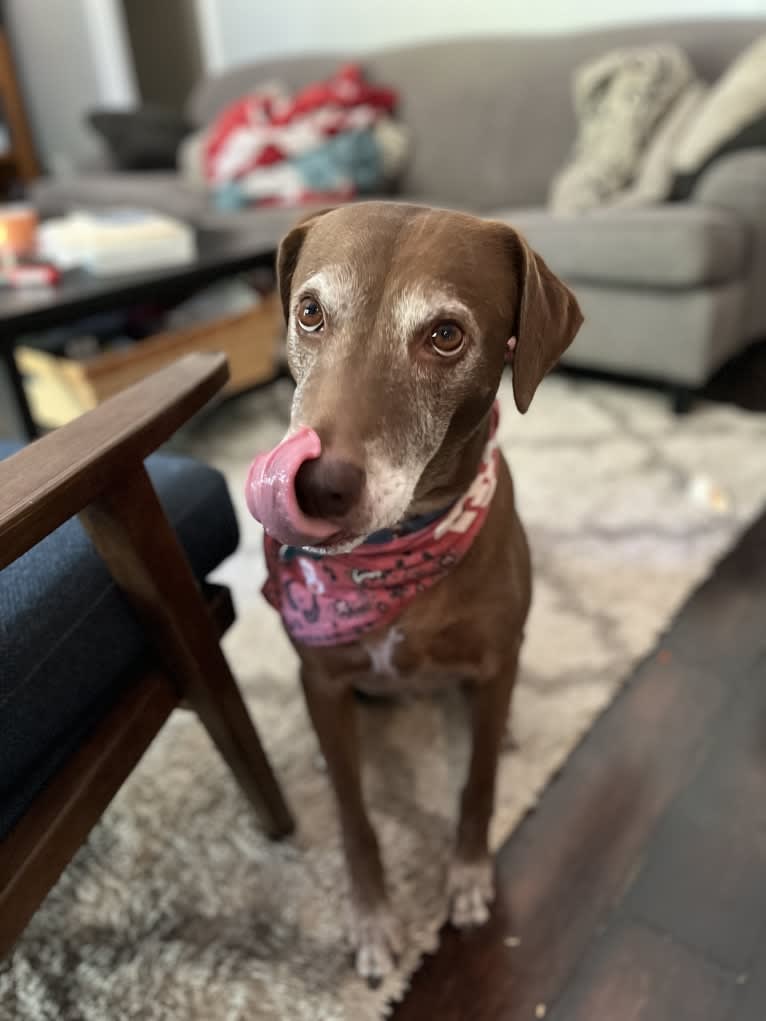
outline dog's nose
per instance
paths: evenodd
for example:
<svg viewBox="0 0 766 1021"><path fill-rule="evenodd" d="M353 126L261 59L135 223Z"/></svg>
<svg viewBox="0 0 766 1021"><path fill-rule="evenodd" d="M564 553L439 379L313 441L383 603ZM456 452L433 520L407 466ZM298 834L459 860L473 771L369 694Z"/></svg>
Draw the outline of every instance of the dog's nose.
<svg viewBox="0 0 766 1021"><path fill-rule="evenodd" d="M299 469L295 481L295 490L300 510L309 517L330 520L344 517L359 500L365 481L365 474L364 470L350 462L333 457L323 455L318 458L304 462Z"/></svg>

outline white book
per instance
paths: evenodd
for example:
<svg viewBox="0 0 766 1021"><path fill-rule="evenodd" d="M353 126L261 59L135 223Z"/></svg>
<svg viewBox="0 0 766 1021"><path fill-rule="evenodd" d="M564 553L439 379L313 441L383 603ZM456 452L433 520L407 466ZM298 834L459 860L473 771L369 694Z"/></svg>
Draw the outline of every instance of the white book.
<svg viewBox="0 0 766 1021"><path fill-rule="evenodd" d="M44 222L38 230L38 253L61 268L83 267L95 275L106 276L188 264L196 258L196 241L193 229L185 223L152 211L132 209L116 209L99 212L79 212Z"/></svg>

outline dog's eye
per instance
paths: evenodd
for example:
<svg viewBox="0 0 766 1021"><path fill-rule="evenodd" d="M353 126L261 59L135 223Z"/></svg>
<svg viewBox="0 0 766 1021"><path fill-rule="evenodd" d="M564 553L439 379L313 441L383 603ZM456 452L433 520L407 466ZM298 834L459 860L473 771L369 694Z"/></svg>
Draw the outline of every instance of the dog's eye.
<svg viewBox="0 0 766 1021"><path fill-rule="evenodd" d="M434 350L440 355L444 357L454 356L463 348L465 337L463 332L458 325L452 322L445 322L437 325L430 335L430 342Z"/></svg>
<svg viewBox="0 0 766 1021"><path fill-rule="evenodd" d="M324 314L321 306L318 301L312 298L306 298L301 301L298 312L298 321L300 325L305 332L313 333L321 329L324 324Z"/></svg>

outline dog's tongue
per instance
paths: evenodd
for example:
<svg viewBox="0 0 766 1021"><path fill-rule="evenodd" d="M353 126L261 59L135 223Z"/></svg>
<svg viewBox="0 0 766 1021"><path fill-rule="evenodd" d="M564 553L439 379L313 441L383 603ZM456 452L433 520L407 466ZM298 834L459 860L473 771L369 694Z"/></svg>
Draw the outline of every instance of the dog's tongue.
<svg viewBox="0 0 766 1021"><path fill-rule="evenodd" d="M309 517L302 512L297 501L295 482L298 471L305 462L321 455L321 441L315 430L305 427L283 441L269 452L256 457L249 470L246 485L246 499L249 512L262 523L267 533L283 544L294 546L320 546L339 531L338 526L323 520Z"/></svg>

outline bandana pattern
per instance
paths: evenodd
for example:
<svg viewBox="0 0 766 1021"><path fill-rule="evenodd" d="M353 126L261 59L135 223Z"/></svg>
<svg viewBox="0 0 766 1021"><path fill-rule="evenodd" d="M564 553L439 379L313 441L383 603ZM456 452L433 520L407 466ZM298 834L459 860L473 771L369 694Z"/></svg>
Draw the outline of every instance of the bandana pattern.
<svg viewBox="0 0 766 1021"><path fill-rule="evenodd" d="M439 582L467 554L485 521L497 484L498 453L495 439L499 415L496 405L493 410L491 432L475 479L465 494L445 512L427 519L423 526L403 533L377 533L351 553L327 556L281 545L266 534L265 551L269 575L262 594L278 610L291 637L303 645L328 646L352 643L393 623L416 596Z"/></svg>

